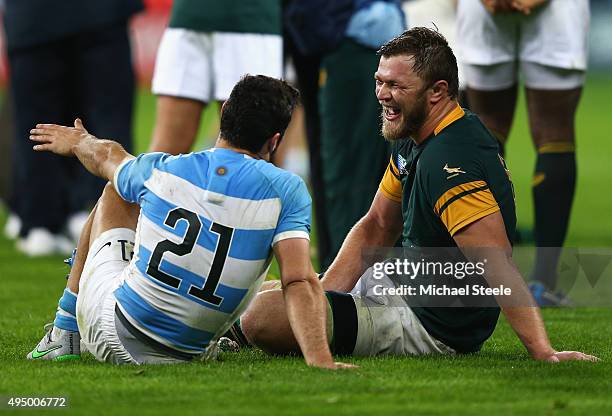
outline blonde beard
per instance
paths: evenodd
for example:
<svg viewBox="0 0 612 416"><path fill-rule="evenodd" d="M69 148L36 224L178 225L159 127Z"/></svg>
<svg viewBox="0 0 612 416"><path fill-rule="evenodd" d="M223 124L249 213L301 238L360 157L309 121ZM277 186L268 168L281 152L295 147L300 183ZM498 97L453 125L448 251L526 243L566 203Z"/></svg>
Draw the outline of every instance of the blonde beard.
<svg viewBox="0 0 612 416"><path fill-rule="evenodd" d="M402 121L403 117L401 117L395 125L387 121L383 116L381 132L382 136L384 137L386 141L391 142L399 140L404 138L403 131L404 131Z"/></svg>

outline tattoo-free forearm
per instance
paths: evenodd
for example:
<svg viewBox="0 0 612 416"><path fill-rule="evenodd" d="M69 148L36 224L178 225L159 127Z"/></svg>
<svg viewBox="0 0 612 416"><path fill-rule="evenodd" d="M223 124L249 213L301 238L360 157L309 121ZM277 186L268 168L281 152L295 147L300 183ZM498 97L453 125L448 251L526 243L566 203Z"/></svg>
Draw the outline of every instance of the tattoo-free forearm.
<svg viewBox="0 0 612 416"><path fill-rule="evenodd" d="M392 247L398 239L400 234L399 230L390 231L384 229L375 221L370 216L365 216L350 230L336 258L326 272L322 282L325 290L333 290L343 292L348 292L352 290L360 276L362 275L367 267L362 260L362 250L367 247Z"/></svg>
<svg viewBox="0 0 612 416"><path fill-rule="evenodd" d="M511 290L511 296L498 296L497 301L510 325L532 357L537 358L550 355L553 351L549 341L541 314L523 279L511 258L510 254L502 250L488 250L486 279L491 287L498 287L502 285Z"/></svg>
<svg viewBox="0 0 612 416"><path fill-rule="evenodd" d="M517 335L532 357L536 359L541 359L549 356L555 352L550 344L540 312L539 307L502 307L502 310L509 323Z"/></svg>
<svg viewBox="0 0 612 416"><path fill-rule="evenodd" d="M333 365L333 360L328 345L326 329L326 300L320 283L314 275L307 280L293 280L283 288L283 292L289 321L295 337L304 356L305 361L309 365L324 367Z"/></svg>
<svg viewBox="0 0 612 416"><path fill-rule="evenodd" d="M97 176L112 182L114 173L119 165L125 160L134 157L126 152L120 144L114 141L110 140L99 139L92 135L87 135L87 137L79 141L73 148L74 154L88 171Z"/></svg>

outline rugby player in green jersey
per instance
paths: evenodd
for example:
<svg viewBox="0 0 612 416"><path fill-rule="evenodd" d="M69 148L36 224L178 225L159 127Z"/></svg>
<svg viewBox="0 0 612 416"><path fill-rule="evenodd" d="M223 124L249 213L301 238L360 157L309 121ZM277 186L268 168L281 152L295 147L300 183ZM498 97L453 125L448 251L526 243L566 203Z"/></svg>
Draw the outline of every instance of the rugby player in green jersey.
<svg viewBox="0 0 612 416"><path fill-rule="evenodd" d="M403 247L452 247L471 260L480 247L488 248L486 282L491 287L511 288L512 296L496 299L511 326L533 359L555 362L566 360L598 360L594 356L572 351L557 352L550 344L540 312L512 260L512 236L515 230L515 209L512 185L495 139L475 115L461 108L457 103L458 85L456 58L442 35L427 28L413 28L387 43L379 50L380 62L375 74L377 98L382 106L382 133L393 147L391 160L369 211L352 229L322 281L328 297L328 338L334 353L367 356L381 354L403 355L472 353L479 351L494 330L501 309L495 305L462 307L411 306L407 300L403 305L397 303L398 297L377 296L360 290L372 280L372 271L362 260L362 249L376 247L392 247L400 236ZM299 351L284 310L281 290L262 291L241 319L242 329L248 340L267 351L278 353Z"/></svg>

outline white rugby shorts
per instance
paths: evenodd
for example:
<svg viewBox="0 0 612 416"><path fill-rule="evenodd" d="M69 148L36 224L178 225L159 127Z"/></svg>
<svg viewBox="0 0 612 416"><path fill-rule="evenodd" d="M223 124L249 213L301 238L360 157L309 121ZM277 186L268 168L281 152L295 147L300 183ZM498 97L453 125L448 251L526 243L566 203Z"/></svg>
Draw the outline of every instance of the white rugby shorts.
<svg viewBox="0 0 612 416"><path fill-rule="evenodd" d="M214 100L223 101L227 99L233 87L244 74L265 75L276 78L282 78L282 39L281 35L264 34L213 32L200 32L179 28L166 28L158 50L152 84L152 92L158 95L165 95L192 99L206 103Z"/></svg>
<svg viewBox="0 0 612 416"><path fill-rule="evenodd" d="M135 364L136 362L120 342L115 325L115 307L116 301L114 293L123 280L123 273L129 263L134 242L135 234L134 230L123 228L116 228L103 232L91 245L80 281L76 309L77 320L82 342L97 360L114 364Z"/></svg>
<svg viewBox="0 0 612 416"><path fill-rule="evenodd" d="M373 269L369 268L360 278L350 293L355 303L357 315L357 336L353 356L373 356L381 354L398 355L425 355L432 354L455 355L455 350L430 335L405 300L399 296L383 296L375 294L374 285L380 285L384 287L394 287L394 285L386 275L379 279L372 278Z"/></svg>
<svg viewBox="0 0 612 416"><path fill-rule="evenodd" d="M583 84L587 66L588 34L590 15L588 0L559 0L549 1L526 16L519 13L502 13L494 15L487 12L480 0L460 0L458 4L457 19L457 55L466 66L466 80L469 87L486 90L495 90L507 88L517 82L519 69L527 87L538 89L568 89L575 88Z"/></svg>

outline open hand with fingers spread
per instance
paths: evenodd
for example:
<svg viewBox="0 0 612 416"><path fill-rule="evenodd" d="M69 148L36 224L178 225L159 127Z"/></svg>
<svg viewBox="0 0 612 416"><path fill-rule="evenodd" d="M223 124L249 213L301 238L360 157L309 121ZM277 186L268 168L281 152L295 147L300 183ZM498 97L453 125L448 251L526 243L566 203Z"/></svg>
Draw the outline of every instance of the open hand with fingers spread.
<svg viewBox="0 0 612 416"><path fill-rule="evenodd" d="M551 353L539 356L534 356L535 359L549 362L556 363L563 361L587 361L596 362L600 360L595 356L576 351L564 351L558 352L553 350Z"/></svg>
<svg viewBox="0 0 612 416"><path fill-rule="evenodd" d="M30 139L38 143L32 148L36 151L48 151L65 156L74 156L74 147L84 140L92 137L84 127L80 119L77 118L74 123L74 127L70 127L52 124L37 124L35 129L30 130Z"/></svg>

